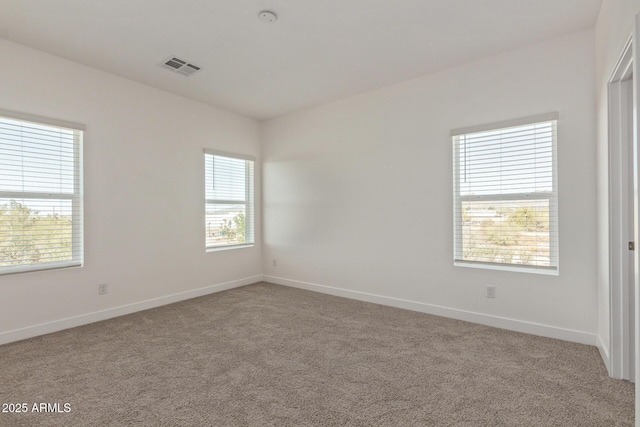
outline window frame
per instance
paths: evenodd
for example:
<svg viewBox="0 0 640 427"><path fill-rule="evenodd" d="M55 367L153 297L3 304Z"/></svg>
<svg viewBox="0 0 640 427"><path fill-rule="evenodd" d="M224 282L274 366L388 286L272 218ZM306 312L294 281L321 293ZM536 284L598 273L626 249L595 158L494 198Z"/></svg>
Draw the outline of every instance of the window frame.
<svg viewBox="0 0 640 427"><path fill-rule="evenodd" d="M213 252L250 247L255 246L255 167L256 159L252 156L204 148L205 174L204 182L205 186L205 201L204 205L205 215L205 219L204 223L205 229L205 252ZM206 189L208 185L216 186L214 182L208 183L206 175L206 164L208 155L214 156L214 162L216 156L221 157L245 161L245 197L244 201L217 199L208 199ZM211 204L222 204L245 205L245 236L251 236L250 242L228 244L212 246L208 246L206 237L207 229L207 222L206 218L207 206Z"/></svg>
<svg viewBox="0 0 640 427"><path fill-rule="evenodd" d="M84 266L84 230L83 155L84 135L87 127L82 124L3 109L0 109L0 117L25 123L58 128L73 131L74 135L73 151L74 177L74 189L72 194L66 193L19 191L0 191L0 199L13 199L17 197L21 199L46 200L70 200L72 205L71 211L72 225L72 259L67 261L53 261L31 264L24 264L12 266L0 266L0 276L5 275L69 268L75 268Z"/></svg>
<svg viewBox="0 0 640 427"><path fill-rule="evenodd" d="M451 135L453 154L453 226L454 233L453 252L454 266L553 275L559 275L559 227L557 159L557 123L560 115L556 112L550 113L452 130ZM552 191L541 192L508 193L504 194L498 193L478 195L460 195L460 189L461 174L460 169L460 144L456 145L456 138L475 133L504 130L511 128L538 124L551 122L553 127L552 146ZM549 254L550 262L549 266L470 260L464 260L463 223L462 217L463 213L462 204L465 202L502 201L506 200L547 200L549 205ZM552 221L552 206L556 207L553 211L555 217Z"/></svg>

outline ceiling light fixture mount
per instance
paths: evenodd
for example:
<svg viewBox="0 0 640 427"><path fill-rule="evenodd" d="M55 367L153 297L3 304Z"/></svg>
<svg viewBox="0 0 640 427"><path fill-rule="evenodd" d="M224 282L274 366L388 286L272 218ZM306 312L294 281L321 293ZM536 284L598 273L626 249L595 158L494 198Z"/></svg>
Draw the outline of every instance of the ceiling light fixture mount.
<svg viewBox="0 0 640 427"><path fill-rule="evenodd" d="M262 22L267 23L273 23L277 21L277 16L274 12L265 10L266 11L261 11L259 14L259 18Z"/></svg>

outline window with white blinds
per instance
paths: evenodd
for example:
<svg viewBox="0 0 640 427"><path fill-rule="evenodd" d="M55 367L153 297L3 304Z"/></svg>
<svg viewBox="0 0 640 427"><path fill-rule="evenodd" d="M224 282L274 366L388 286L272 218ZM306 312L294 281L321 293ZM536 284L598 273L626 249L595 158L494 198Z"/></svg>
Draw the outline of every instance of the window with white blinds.
<svg viewBox="0 0 640 427"><path fill-rule="evenodd" d="M556 164L557 112L539 116L491 125L452 131L454 162L454 264L459 265L558 274L558 201Z"/></svg>
<svg viewBox="0 0 640 427"><path fill-rule="evenodd" d="M0 274L13 273L76 266L81 266L83 262L82 151L83 126L16 113L0 111Z"/></svg>
<svg viewBox="0 0 640 427"><path fill-rule="evenodd" d="M246 246L254 244L254 159L250 157L205 150L205 202L206 249L210 250L221 248Z"/></svg>

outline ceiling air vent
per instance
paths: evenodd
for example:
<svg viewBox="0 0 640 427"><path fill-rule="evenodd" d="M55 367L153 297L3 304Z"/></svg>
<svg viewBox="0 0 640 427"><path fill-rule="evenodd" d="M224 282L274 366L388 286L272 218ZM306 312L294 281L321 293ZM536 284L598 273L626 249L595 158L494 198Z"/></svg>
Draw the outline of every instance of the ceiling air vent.
<svg viewBox="0 0 640 427"><path fill-rule="evenodd" d="M158 66L186 76L190 76L199 71L200 71L200 67L186 61L178 58L174 56L170 56L159 64Z"/></svg>

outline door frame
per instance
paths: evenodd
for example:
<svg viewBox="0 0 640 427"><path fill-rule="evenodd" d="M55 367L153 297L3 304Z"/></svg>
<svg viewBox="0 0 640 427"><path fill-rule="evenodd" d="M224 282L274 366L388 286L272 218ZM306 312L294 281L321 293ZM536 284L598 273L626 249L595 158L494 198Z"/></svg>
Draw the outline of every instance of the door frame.
<svg viewBox="0 0 640 427"><path fill-rule="evenodd" d="M633 157L634 173L634 207L635 211L634 220L634 238L636 242L640 241L640 214L639 216L640 202L639 196L640 188L639 149L640 103L640 12L634 16L632 42L633 40L632 53L635 59L633 62L632 69L634 78L632 91L633 113L632 117L634 158ZM635 316L635 369L636 375L640 375L640 250L634 251L635 270L634 274L635 296L634 306ZM640 381L636 381L635 388L635 422L636 426L640 426Z"/></svg>
<svg viewBox="0 0 640 427"><path fill-rule="evenodd" d="M629 304L630 296L634 294L630 288L635 285L638 266L637 251L634 251L636 275L630 274L628 242L630 238L630 228L628 213L632 204L634 208L634 242L638 242L637 233L637 162L634 155L637 151L637 138L633 135L629 135L628 108L634 108L635 97L629 100L628 91L629 80L634 73L634 44L632 35L627 42L608 82L609 179L609 265L610 293L609 297L610 309L610 348L609 373L612 378L630 379L630 374L633 370L632 365L636 362L631 356L630 344L633 340L630 334L630 324L634 321ZM632 155L634 159L632 171L629 167L629 159ZM633 198L628 197L633 188ZM632 123L635 134L636 125ZM634 89L637 79L633 80Z"/></svg>

